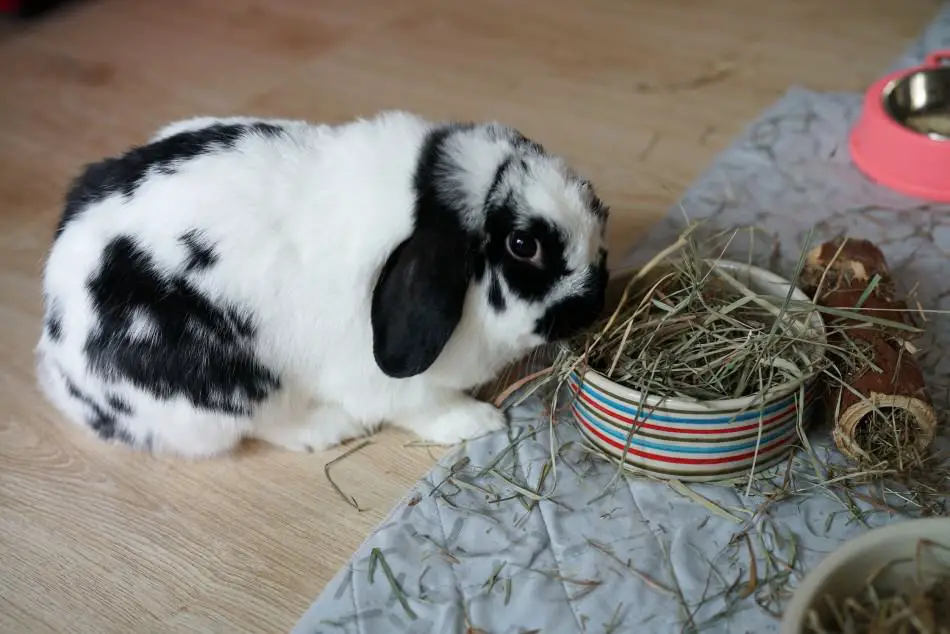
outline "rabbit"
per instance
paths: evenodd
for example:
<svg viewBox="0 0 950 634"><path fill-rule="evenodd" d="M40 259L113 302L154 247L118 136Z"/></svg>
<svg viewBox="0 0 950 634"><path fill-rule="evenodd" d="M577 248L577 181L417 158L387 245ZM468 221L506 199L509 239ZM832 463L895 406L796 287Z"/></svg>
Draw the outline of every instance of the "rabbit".
<svg viewBox="0 0 950 634"><path fill-rule="evenodd" d="M434 120L394 109L335 124L260 117L197 117L169 123L141 146L84 167L69 187L42 273L43 327L36 348L36 378L43 394L64 416L110 442L150 452L200 459L229 453L244 439L256 439L294 451L321 451L391 424L435 444L450 445L502 429L508 423L502 410L472 396L472 390L492 380L503 368L545 344L568 338L590 326L602 311L608 277L605 232L609 211L590 183L561 159L508 125Z"/></svg>

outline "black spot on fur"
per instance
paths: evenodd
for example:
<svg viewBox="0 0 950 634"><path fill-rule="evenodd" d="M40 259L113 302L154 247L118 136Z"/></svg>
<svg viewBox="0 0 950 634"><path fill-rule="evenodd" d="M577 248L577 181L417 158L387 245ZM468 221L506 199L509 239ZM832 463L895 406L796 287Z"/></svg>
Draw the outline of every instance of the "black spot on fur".
<svg viewBox="0 0 950 634"><path fill-rule="evenodd" d="M88 410L87 423L103 440L118 440L127 444L133 444L133 440L126 430L119 425L117 415L98 403L90 396L82 391L64 372L60 371L68 392L70 396L85 405Z"/></svg>
<svg viewBox="0 0 950 634"><path fill-rule="evenodd" d="M500 186L505 175L513 162L513 156L508 156L505 160L500 163L496 171L491 184L486 195L485 202L484 204L486 208L490 207L492 201Z"/></svg>
<svg viewBox="0 0 950 634"><path fill-rule="evenodd" d="M548 308L536 324L534 332L550 341L562 340L572 337L585 329L599 317L604 308L605 293L609 276L605 258L598 263L589 267L588 272L587 284L584 291L580 294L573 295Z"/></svg>
<svg viewBox="0 0 950 634"><path fill-rule="evenodd" d="M501 271L512 293L527 301L540 301L562 277L570 273L565 258L565 239L558 228L542 217L518 217L513 196L509 195L503 203L488 210L486 226L488 235L487 258L492 267ZM541 266L517 260L508 254L506 244L509 235L515 228L527 231L539 241L543 255Z"/></svg>
<svg viewBox="0 0 950 634"><path fill-rule="evenodd" d="M106 398L108 405L116 412L120 414L129 415L133 413L132 407L124 400L120 397L114 394L109 394Z"/></svg>
<svg viewBox="0 0 950 634"><path fill-rule="evenodd" d="M371 314L374 356L380 369L393 378L405 378L424 372L438 357L461 317L465 298L471 280L484 274L484 262L480 252L478 235L465 228L463 218L467 210L461 193L448 186L445 174L453 173L444 147L450 136L471 126L460 124L437 128L429 134L423 145L413 182L416 195L415 224L412 234L396 248L385 264L373 293Z"/></svg>
<svg viewBox="0 0 950 634"><path fill-rule="evenodd" d="M280 136L284 133L284 129L280 126L265 122L257 122L249 126L249 128L268 137L275 138Z"/></svg>
<svg viewBox="0 0 950 634"><path fill-rule="evenodd" d="M602 222L606 222L609 217L609 208L593 191L593 187L589 183L585 183L591 193L590 202L588 208L595 217Z"/></svg>
<svg viewBox="0 0 950 634"><path fill-rule="evenodd" d="M127 380L158 399L185 397L194 407L239 416L250 416L256 406L281 386L276 373L262 364L254 353L256 330L250 317L235 306L216 304L182 277L165 274L156 267L148 254L129 237L120 235L104 249L100 270L87 283L98 320L97 326L87 339L85 350L93 370L108 380ZM137 337L133 329L133 318L136 314L148 320L152 329L150 337Z"/></svg>
<svg viewBox="0 0 950 634"><path fill-rule="evenodd" d="M504 310L506 306L505 298L503 294L499 277L495 271L492 271L488 293L488 299L489 303L496 311L500 312Z"/></svg>
<svg viewBox="0 0 950 634"><path fill-rule="evenodd" d="M519 150L538 155L542 155L546 154L544 146L538 142L528 138L519 132L515 131L515 145Z"/></svg>
<svg viewBox="0 0 950 634"><path fill-rule="evenodd" d="M472 267L472 280L476 282L480 282L482 281L487 270L487 266L486 261L481 252L478 252L470 257L470 263Z"/></svg>
<svg viewBox="0 0 950 634"><path fill-rule="evenodd" d="M89 206L114 195L133 196L149 173L174 174L180 165L196 157L232 149L240 139L254 132L273 137L283 132L280 127L266 123L249 124L218 124L195 130L186 131L133 148L118 157L109 158L87 165L79 176L73 181L67 194L63 213L56 229L55 236L59 236L69 222L79 215Z"/></svg>
<svg viewBox="0 0 950 634"><path fill-rule="evenodd" d="M445 176L452 173L452 168L445 150L447 141L457 133L471 129L472 124L450 124L431 130L424 142L413 179L413 185L416 195L416 205L414 210L415 228L433 228L441 230L448 235L457 236L464 234L477 247L477 236L466 233L461 220L467 211L463 192L456 192L453 187L446 187L450 181Z"/></svg>
<svg viewBox="0 0 950 634"><path fill-rule="evenodd" d="M62 310L58 302L54 299L47 302L45 321L45 326L48 336L52 341L57 342L61 340L63 332L62 322L63 320Z"/></svg>
<svg viewBox="0 0 950 634"><path fill-rule="evenodd" d="M217 256L212 245L205 234L197 229L193 229L179 237L179 241L186 247L188 254L184 264L185 270L189 271L206 269L214 264L217 260Z"/></svg>

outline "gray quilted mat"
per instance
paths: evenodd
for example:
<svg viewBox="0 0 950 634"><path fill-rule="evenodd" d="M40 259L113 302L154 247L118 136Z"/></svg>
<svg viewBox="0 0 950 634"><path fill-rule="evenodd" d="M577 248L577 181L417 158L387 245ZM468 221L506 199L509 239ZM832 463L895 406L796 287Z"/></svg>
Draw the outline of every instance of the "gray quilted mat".
<svg viewBox="0 0 950 634"><path fill-rule="evenodd" d="M827 553L870 527L902 519L869 508L866 522L857 521L844 501L817 487L813 495L766 504L761 493L746 494L746 486L690 485L693 494L669 484L616 476L615 468L588 457L567 414L552 429L539 401L528 401L514 410L511 430L459 446L409 492L336 576L299 622L293 632L492 634L627 632L775 632L790 588ZM644 261L658 248L673 241L682 226L684 209L692 219L709 218L720 228L754 223L772 233L780 250L763 244L758 262L788 274L811 226L817 227L816 241L844 234L869 238L881 245L899 281L919 284L919 300L930 308L950 310L950 209L907 199L869 183L849 163L845 136L858 111L860 94L822 94L795 89L767 111L721 156L630 255L628 263ZM946 410L950 371L950 318L933 316L923 359L940 410ZM907 66L948 36L949 10L944 12L901 62ZM829 449L828 428L815 428L811 439L819 454ZM753 557L760 583L748 593ZM529 493L540 490L551 497L535 503ZM552 446L559 454L551 470ZM772 470L780 480L784 466Z"/></svg>

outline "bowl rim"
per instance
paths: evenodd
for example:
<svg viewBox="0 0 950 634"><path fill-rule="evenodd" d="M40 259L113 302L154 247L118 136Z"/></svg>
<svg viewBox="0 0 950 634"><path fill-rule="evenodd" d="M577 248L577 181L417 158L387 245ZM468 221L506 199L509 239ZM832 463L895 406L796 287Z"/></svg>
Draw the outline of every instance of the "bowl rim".
<svg viewBox="0 0 950 634"><path fill-rule="evenodd" d="M784 382L769 389L765 393L735 398L702 400L682 397L649 395L645 397L641 391L623 385L614 381L595 369L585 366L583 374L576 368L570 372L582 387L584 381L589 380L602 389L609 389L614 395L641 405L645 409L661 411L665 408L679 408L698 413L705 412L737 413L747 411L752 407L761 407L786 397L803 386L817 379L817 373L813 371L802 378ZM784 287L785 293L791 286L793 299L800 301L812 301L809 297L789 280L759 266L722 258L704 258L707 262L731 271L742 270L761 283ZM819 311L810 313L808 320L818 333L821 343L827 343L826 325ZM636 267L625 267L614 272L613 275L636 271ZM822 346L814 362L818 363L825 356L825 350Z"/></svg>
<svg viewBox="0 0 950 634"><path fill-rule="evenodd" d="M886 82L880 92L879 98L882 110L889 119L914 135L922 136L934 140L945 141L950 140L950 135L932 132L922 132L911 127L907 120L908 114L901 115L894 110L892 98L899 87L903 86L915 78L926 75L950 75L950 66L931 66L913 69Z"/></svg>
<svg viewBox="0 0 950 634"><path fill-rule="evenodd" d="M918 540L930 535L943 533L950 542L950 517L931 517L906 520L872 529L855 538L848 540L823 558L821 562L807 574L801 584L795 590L791 599L785 609L781 624L780 634L802 634L808 609L814 604L828 579L835 573L863 560L862 555L870 551L877 552L883 544L890 542L900 542L908 540Z"/></svg>

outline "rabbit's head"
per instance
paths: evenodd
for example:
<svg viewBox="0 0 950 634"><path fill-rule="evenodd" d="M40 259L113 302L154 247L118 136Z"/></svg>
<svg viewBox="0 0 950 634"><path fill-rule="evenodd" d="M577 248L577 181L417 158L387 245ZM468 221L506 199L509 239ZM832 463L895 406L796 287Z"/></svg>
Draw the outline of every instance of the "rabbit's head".
<svg viewBox="0 0 950 634"><path fill-rule="evenodd" d="M494 370L540 345L572 336L592 324L602 311L608 276L604 235L608 212L592 186L562 160L511 128L496 124L452 124L433 127L422 145L413 184L416 201L414 230L386 260L373 293L372 318L375 358L380 368L392 378L419 375L439 360L440 373L481 374L479 368Z"/></svg>

